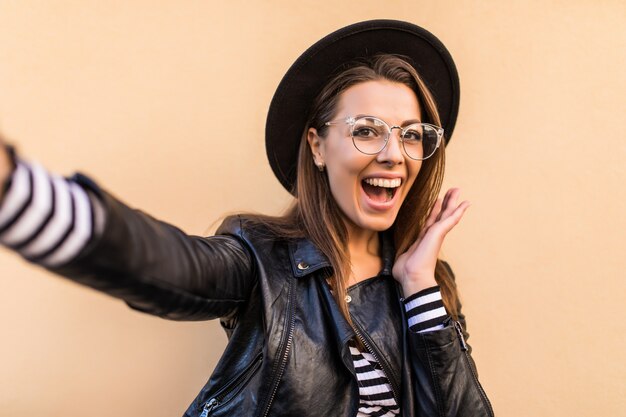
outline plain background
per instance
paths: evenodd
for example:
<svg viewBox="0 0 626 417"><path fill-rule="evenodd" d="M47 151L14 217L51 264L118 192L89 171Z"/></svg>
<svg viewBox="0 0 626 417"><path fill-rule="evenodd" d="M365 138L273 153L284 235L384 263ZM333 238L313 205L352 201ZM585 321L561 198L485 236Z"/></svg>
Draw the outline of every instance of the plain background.
<svg viewBox="0 0 626 417"><path fill-rule="evenodd" d="M129 204L171 222L194 234L209 234L222 214L243 210L278 214L290 199L273 176L265 159L263 136L266 111L276 85L293 60L314 41L345 24L376 17L410 20L437 34L455 57L461 78L462 96L459 120L448 151L447 186L460 186L472 205L461 225L447 239L444 256L455 269L482 382L499 416L626 416L625 308L626 150L624 121L626 89L626 4L622 1L561 0L545 1L256 1L1 1L0 6L0 129L16 143L24 156L60 173L85 172ZM209 376L227 341L217 322L185 323L170 322L133 312L120 302L47 273L0 249L0 416L173 416L182 414Z"/></svg>

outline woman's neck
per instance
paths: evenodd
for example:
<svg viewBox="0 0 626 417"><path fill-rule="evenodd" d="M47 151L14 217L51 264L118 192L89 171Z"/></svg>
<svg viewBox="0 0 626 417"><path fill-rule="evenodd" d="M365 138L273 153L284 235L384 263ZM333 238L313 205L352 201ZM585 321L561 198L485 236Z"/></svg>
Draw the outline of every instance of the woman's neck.
<svg viewBox="0 0 626 417"><path fill-rule="evenodd" d="M348 246L351 257L353 256L362 256L366 254L377 256L379 255L379 245L378 232L374 231L360 229L353 226L352 227L348 226Z"/></svg>
<svg viewBox="0 0 626 417"><path fill-rule="evenodd" d="M353 285L368 278L375 276L379 272L382 267L382 260L380 256L380 244L378 232L358 228L353 225L347 225L348 233L348 250L349 250L352 273L348 285Z"/></svg>

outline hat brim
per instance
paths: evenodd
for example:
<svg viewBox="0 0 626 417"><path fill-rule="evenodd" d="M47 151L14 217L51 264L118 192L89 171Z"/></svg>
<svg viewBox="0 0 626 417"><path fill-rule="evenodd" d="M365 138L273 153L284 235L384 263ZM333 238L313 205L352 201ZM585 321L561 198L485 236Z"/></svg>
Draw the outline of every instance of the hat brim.
<svg viewBox="0 0 626 417"><path fill-rule="evenodd" d="M310 106L315 98L341 65L359 59L373 56L377 54L394 54L408 57L434 97L445 134L446 141L450 140L457 118L460 94L458 73L451 56L443 44L432 34L419 26L406 22L394 20L371 20L350 25L329 34L308 48L294 63L285 74L274 95L268 113L266 124L266 150L268 159L274 173L280 182L291 193L296 180L298 149Z"/></svg>

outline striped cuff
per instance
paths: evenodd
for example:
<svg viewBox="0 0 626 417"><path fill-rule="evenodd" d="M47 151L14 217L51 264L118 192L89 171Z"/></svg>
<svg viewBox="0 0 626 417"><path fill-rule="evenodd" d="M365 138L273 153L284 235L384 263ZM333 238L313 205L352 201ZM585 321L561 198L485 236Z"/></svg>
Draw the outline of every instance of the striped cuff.
<svg viewBox="0 0 626 417"><path fill-rule="evenodd" d="M447 317L447 313L444 307L440 291L439 286L434 286L420 291L403 300L407 314L409 327L411 331L418 332L425 332L444 329L444 322Z"/></svg>
<svg viewBox="0 0 626 417"><path fill-rule="evenodd" d="M104 219L104 211L100 202L95 196L81 188L77 183L58 176L51 175L38 164L29 164L18 160L5 194L0 204L0 244L15 250L27 259L47 267L56 267L73 259L90 241L96 232L100 232Z"/></svg>

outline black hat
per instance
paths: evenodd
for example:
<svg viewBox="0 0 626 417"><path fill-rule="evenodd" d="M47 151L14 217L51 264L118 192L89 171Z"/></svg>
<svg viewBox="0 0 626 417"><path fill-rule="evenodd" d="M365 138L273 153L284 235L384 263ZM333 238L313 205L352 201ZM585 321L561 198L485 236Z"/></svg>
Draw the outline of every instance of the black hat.
<svg viewBox="0 0 626 417"><path fill-rule="evenodd" d="M266 150L269 161L274 173L284 187L291 192L296 181L298 149L304 127L308 117L307 113L315 98L341 65L355 60L370 57L380 53L407 56L434 97L445 133L445 139L449 141L457 118L460 94L458 74L452 58L446 48L434 35L422 28L411 23L394 20L371 20L350 25L329 34L311 46L297 59L284 76L275 93L270 106L266 123Z"/></svg>

